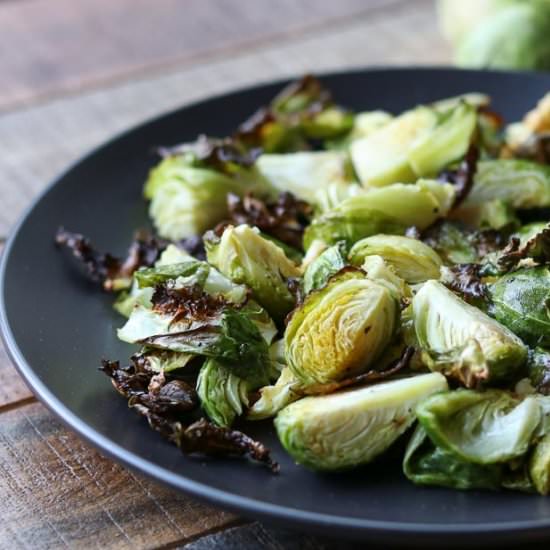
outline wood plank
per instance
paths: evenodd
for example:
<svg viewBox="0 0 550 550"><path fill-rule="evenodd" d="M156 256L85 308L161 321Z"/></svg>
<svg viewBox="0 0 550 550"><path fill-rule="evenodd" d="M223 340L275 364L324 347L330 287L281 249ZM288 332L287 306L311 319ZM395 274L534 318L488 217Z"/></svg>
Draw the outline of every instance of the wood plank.
<svg viewBox="0 0 550 550"><path fill-rule="evenodd" d="M388 4L388 0L341 0L337 2L318 2L314 0L278 0L275 9L271 0L165 0L155 0L154 4L147 0L82 0L34 0L0 5L0 53L0 72L3 84L0 93L0 109L50 94L78 90L152 68L178 64L276 40L283 41L288 37L328 23L332 25Z"/></svg>
<svg viewBox="0 0 550 550"><path fill-rule="evenodd" d="M99 547L140 549L182 544L199 536L236 523L236 517L231 514L218 510L158 485L108 460L61 426L41 404L35 403L0 414L0 548L82 548Z"/></svg>
<svg viewBox="0 0 550 550"><path fill-rule="evenodd" d="M420 60L424 63L446 63L449 59L449 53L436 29L434 8L431 0L416 0L358 18L348 24L307 37L298 37L281 44L274 44L224 60L211 61L144 80L135 80L108 89L66 98L39 106L0 116L0 174L0 190L4 207L0 211L0 236L5 235L8 229L35 194L68 163L115 133L156 114L204 97L238 87L309 71L332 70L371 64L408 64Z"/></svg>

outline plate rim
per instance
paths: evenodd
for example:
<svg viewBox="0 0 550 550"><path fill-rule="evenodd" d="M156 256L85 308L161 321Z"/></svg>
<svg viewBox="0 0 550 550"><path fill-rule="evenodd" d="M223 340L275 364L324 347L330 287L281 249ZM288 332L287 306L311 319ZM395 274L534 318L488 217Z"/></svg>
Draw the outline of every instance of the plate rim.
<svg viewBox="0 0 550 550"><path fill-rule="evenodd" d="M334 530L349 529L349 536L355 538L360 535L387 540L392 539L402 541L403 535L414 535L422 537L414 542L427 542L443 534L457 536L461 540L478 535L490 535L491 541L510 540L509 535L529 534L530 538L550 534L550 517L546 520L521 520L473 524L448 522L437 524L369 519L356 517L334 516L329 514L298 509L266 502L225 490L219 489L187 477L182 473L177 474L149 460L143 459L102 434L83 421L64 404L40 379L30 364L26 361L11 329L6 309L5 297L7 269L17 236L38 205L73 169L118 141L148 125L169 117L184 109L190 109L225 98L278 85L282 86L298 76L290 76L235 88L200 99L157 114L114 134L72 161L46 185L44 189L32 200L9 231L0 260L0 332L8 357L35 396L65 425L102 453L122 464L170 487L212 504L250 517L273 521L292 527L306 527L310 530L330 534ZM550 80L550 74L533 71L522 71L462 69L444 65L428 66L396 66L381 66L351 67L334 71L321 71L314 74L322 79L360 73L415 72L451 72L533 76Z"/></svg>

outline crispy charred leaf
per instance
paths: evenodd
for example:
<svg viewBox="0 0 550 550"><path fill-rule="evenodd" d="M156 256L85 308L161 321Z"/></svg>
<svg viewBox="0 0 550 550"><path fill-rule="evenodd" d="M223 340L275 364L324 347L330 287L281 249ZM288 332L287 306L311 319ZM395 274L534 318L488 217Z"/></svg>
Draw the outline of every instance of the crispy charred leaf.
<svg viewBox="0 0 550 550"><path fill-rule="evenodd" d="M169 380L165 374L145 370L145 364L134 356L130 365L121 367L119 362L103 360L100 369L111 378L113 385L118 392L129 400L129 406L141 405L156 414L178 414L193 410L198 404L198 399L194 387L182 380Z"/></svg>
<svg viewBox="0 0 550 550"><path fill-rule="evenodd" d="M452 183L456 189L456 193L453 208L457 207L462 203L469 193L474 183L474 178L477 168L477 164L479 157L479 151L478 147L474 145L470 145L463 160L456 169L444 170L438 178L442 181Z"/></svg>
<svg viewBox="0 0 550 550"><path fill-rule="evenodd" d="M247 168L252 166L259 155L261 151L258 149L246 149L238 140L231 138L218 139L200 135L195 142L182 144L172 147L163 147L158 149L159 154L164 158L188 153L193 155L197 162L204 166L212 168L223 173L232 174L234 166L238 166Z"/></svg>
<svg viewBox="0 0 550 550"><path fill-rule="evenodd" d="M196 322L207 321L218 317L228 304L222 296L213 296L203 291L201 287L197 285L193 285L189 287L174 288L167 284L159 284L155 288L151 301L153 310L161 314L172 316L171 324L174 324L184 319L191 319Z"/></svg>
<svg viewBox="0 0 550 550"><path fill-rule="evenodd" d="M545 395L550 395L550 351L543 348L538 347L529 352L529 358L527 364L528 375L529 379L537 391L538 392Z"/></svg>
<svg viewBox="0 0 550 550"><path fill-rule="evenodd" d="M109 254L98 251L87 238L80 234L67 231L59 227L55 237L55 245L67 247L84 266L90 279L101 284L105 291L114 291L130 287L132 274L139 268L145 266L152 266L159 257L161 252L167 246L167 242L156 238L145 232L138 232L129 248L127 258L122 260Z"/></svg>
<svg viewBox="0 0 550 550"><path fill-rule="evenodd" d="M498 266L504 271L509 271L515 268L523 260L529 258L539 264L544 264L550 262L550 223L546 227L529 239L522 245L519 237L511 237L508 244L502 252L498 260Z"/></svg>
<svg viewBox="0 0 550 550"><path fill-rule="evenodd" d="M183 415L196 407L198 403L195 389L182 380L169 380L162 374L155 374L143 370L139 363L135 361L128 367L121 367L118 361L103 361L101 370L110 376L117 391L127 398L129 406L147 419L151 427L180 447L183 452L191 454L196 453L215 456L242 456L247 455L269 467L274 472L278 472L279 468L278 464L272 460L269 450L262 444L252 439L241 432L215 426L203 418L189 425L182 424Z"/></svg>
<svg viewBox="0 0 550 550"><path fill-rule="evenodd" d="M230 192L227 197L230 222L235 225L246 224L257 227L264 233L273 237L286 244L299 250L302 248L302 241L303 233L313 213L312 207L304 201L298 199L288 191L279 195L276 201L270 202L265 202L248 194L243 198Z"/></svg>
<svg viewBox="0 0 550 550"><path fill-rule="evenodd" d="M388 366L385 370L379 371L372 369L365 373L345 379L340 381L323 384L314 384L302 388L299 387L293 391L302 395L311 395L330 394L345 388L366 385L384 380L408 368L415 351L414 347L408 346L403 351L401 357Z"/></svg>
<svg viewBox="0 0 550 550"><path fill-rule="evenodd" d="M481 273L483 268L483 264L468 263L464 264L459 264L445 269L444 281L447 287L456 292L462 295L466 298L475 299L485 299L488 293L487 286L482 280Z"/></svg>
<svg viewBox="0 0 550 550"><path fill-rule="evenodd" d="M171 422L158 415L150 414L147 417L151 427L158 431L178 446L184 453L191 454L197 453L212 456L248 456L252 459L264 464L274 473L278 473L280 465L271 458L270 450L259 442L239 431L214 425L203 418L188 426L184 426L179 422Z"/></svg>
<svg viewBox="0 0 550 550"><path fill-rule="evenodd" d="M305 75L304 77L287 85L273 100L271 104L274 111L288 114L297 113L301 114L305 112L312 114L319 112L332 103L332 96L329 90L323 87L319 80L311 75Z"/></svg>

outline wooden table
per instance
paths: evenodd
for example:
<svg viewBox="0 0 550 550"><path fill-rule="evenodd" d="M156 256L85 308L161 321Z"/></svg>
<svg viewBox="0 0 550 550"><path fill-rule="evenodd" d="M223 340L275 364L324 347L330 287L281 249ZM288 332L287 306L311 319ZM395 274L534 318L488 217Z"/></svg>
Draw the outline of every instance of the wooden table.
<svg viewBox="0 0 550 550"><path fill-rule="evenodd" d="M79 0L0 0L0 197L0 237L5 238L13 224L34 196L66 165L113 134L157 114L210 95L283 76L376 64L442 64L450 62L450 52L438 33L432 0ZM192 549L245 548L340 548L339 544L250 522L160 486L107 459L62 426L33 396L14 370L4 352L0 348L0 548L147 548L184 547Z"/></svg>

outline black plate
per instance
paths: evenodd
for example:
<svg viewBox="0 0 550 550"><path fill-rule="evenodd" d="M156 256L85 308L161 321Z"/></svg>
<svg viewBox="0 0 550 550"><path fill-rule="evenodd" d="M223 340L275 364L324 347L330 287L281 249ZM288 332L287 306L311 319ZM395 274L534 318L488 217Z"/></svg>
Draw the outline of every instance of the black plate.
<svg viewBox="0 0 550 550"><path fill-rule="evenodd" d="M238 460L208 461L186 457L150 430L113 390L108 379L97 370L100 357L127 359L132 348L116 340L115 330L123 320L111 309L111 299L83 279L72 262L55 251L52 238L58 225L89 235L101 248L123 254L135 228L148 225L146 206L141 197L142 184L155 159L151 152L153 146L193 139L198 133L225 135L260 105L265 104L281 87L281 82L233 93L186 107L127 132L87 156L56 180L29 210L8 242L2 261L1 325L7 348L18 369L40 399L77 432L112 457L174 487L249 516L260 517L344 537L366 537L398 542L435 542L444 535L445 544L474 537L476 543L523 540L550 535L550 498L512 493L463 492L417 487L404 480L397 459L339 475L317 475L293 464L280 447L268 422L251 426L251 432L268 444L281 464L281 475L273 476L266 469ZM494 108L511 120L517 119L550 89L550 75L463 71L444 69L361 70L323 77L339 102L355 109L385 109L396 112L419 103L469 91L488 92L494 99Z"/></svg>

